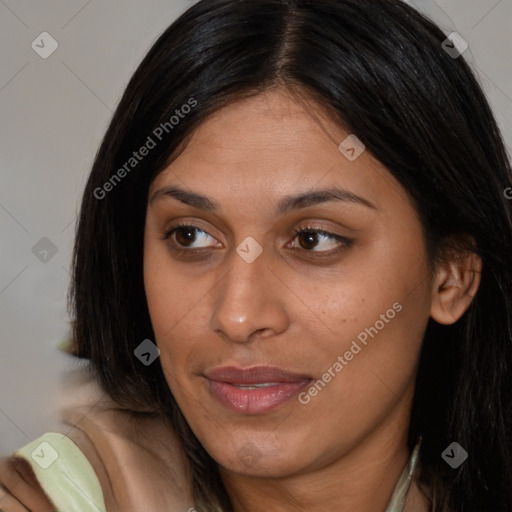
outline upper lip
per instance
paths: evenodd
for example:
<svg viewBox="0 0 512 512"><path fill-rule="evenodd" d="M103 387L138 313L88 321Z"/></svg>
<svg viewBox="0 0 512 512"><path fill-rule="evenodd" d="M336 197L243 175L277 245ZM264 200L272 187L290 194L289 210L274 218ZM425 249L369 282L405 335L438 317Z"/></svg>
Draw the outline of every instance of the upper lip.
<svg viewBox="0 0 512 512"><path fill-rule="evenodd" d="M205 376L209 379L215 381L233 384L247 384L276 383L287 383L298 382L312 378L306 375L286 371L277 367L267 366L256 366L248 368L241 368L233 366L226 366L212 369L205 372Z"/></svg>

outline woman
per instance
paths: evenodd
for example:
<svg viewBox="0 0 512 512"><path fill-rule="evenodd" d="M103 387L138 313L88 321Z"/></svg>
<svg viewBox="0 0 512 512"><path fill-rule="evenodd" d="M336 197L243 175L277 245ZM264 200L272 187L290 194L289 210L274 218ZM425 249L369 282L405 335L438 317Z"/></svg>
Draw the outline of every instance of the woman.
<svg viewBox="0 0 512 512"><path fill-rule="evenodd" d="M68 433L44 435L3 463L4 510L75 510L319 511L512 511L511 418L512 223L510 203L504 193L511 183L511 169L498 128L478 83L453 43L436 26L399 0L203 0L186 11L157 41L131 79L100 148L84 193L75 247L71 298L75 355L89 359L102 392L95 407L67 412Z"/></svg>

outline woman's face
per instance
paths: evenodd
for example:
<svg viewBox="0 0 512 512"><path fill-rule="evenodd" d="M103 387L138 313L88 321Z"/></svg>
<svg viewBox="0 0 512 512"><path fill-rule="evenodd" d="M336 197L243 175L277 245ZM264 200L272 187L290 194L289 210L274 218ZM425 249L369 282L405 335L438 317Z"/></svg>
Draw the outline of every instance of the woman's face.
<svg viewBox="0 0 512 512"><path fill-rule="evenodd" d="M405 442L417 360L431 305L432 278L429 273L421 224L405 191L383 166L349 139L340 151L339 144L351 135L316 111L322 122L315 121L306 108L280 89L225 107L198 127L184 152L154 180L149 192L144 245L144 277L148 304L162 366L170 388L192 430L211 456L226 470L247 475L284 476L316 470L344 459L354 449L395 439ZM166 240L164 235L181 223L191 227L179 227Z"/></svg>

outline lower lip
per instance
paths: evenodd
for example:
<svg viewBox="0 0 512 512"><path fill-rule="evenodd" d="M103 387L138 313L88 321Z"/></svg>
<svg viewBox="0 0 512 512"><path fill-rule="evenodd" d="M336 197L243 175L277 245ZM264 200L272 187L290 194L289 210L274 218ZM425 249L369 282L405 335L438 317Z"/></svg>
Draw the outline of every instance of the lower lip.
<svg viewBox="0 0 512 512"><path fill-rule="evenodd" d="M230 410L241 413L248 414L260 414L268 412L276 408L287 401L291 398L299 393L301 389L308 385L311 379L305 379L300 381L288 383L276 383L276 385L249 390L250 389L242 389L228 383L215 381L208 379L209 388L214 397Z"/></svg>

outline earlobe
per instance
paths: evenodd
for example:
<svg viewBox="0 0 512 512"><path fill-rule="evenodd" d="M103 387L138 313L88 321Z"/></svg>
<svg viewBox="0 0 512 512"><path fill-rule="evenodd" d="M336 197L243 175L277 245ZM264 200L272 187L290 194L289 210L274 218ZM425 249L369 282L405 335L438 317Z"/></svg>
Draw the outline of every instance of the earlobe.
<svg viewBox="0 0 512 512"><path fill-rule="evenodd" d="M470 305L479 288L481 278L482 266L482 260L477 254L467 251L463 256L460 254L454 259L441 264L437 270L433 285L432 293L431 316L435 321L441 324L448 325L452 324L459 320Z"/></svg>

